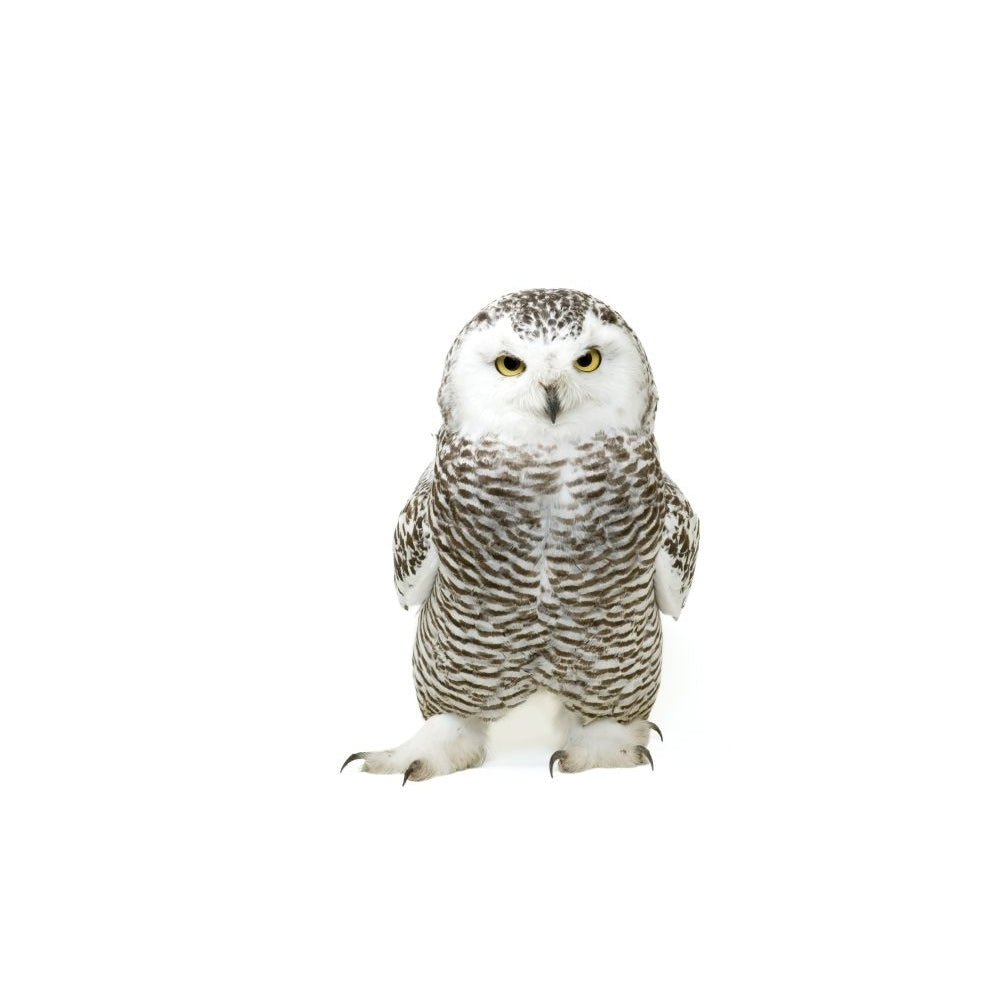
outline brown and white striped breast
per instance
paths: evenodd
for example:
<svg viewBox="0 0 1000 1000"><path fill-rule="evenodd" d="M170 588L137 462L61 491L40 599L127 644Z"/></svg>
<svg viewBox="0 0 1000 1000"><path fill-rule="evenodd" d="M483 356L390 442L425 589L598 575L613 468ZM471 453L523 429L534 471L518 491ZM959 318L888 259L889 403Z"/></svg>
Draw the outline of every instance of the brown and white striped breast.
<svg viewBox="0 0 1000 1000"><path fill-rule="evenodd" d="M539 688L555 691L569 708L586 719L611 716L626 721L646 715L655 699L660 669L661 635L652 582L664 514L655 444L649 434L601 436L579 444L515 446L490 438L470 440L441 431L429 505L430 532L440 563L432 591L422 608L413 660L418 696L425 715L446 711L495 718Z"/></svg>

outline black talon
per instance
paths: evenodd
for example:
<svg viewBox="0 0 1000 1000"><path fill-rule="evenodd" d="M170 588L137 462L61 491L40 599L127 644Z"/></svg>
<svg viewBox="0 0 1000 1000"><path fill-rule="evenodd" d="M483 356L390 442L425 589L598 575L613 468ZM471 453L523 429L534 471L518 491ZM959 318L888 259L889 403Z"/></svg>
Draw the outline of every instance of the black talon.
<svg viewBox="0 0 1000 1000"><path fill-rule="evenodd" d="M557 760L563 761L570 755L564 750L556 750L550 758L549 765L550 777L554 777L553 769L554 765Z"/></svg>
<svg viewBox="0 0 1000 1000"><path fill-rule="evenodd" d="M651 770L654 770L653 760L651 755L646 746L638 745L633 748L637 752L648 761Z"/></svg>
<svg viewBox="0 0 1000 1000"><path fill-rule="evenodd" d="M341 768L340 771L342 773L347 764L359 759L366 759L367 754L363 752L359 753L353 753L346 759Z"/></svg>
<svg viewBox="0 0 1000 1000"><path fill-rule="evenodd" d="M410 778L421 766L421 760L414 760L407 768L404 773L402 785L404 786Z"/></svg>
<svg viewBox="0 0 1000 1000"><path fill-rule="evenodd" d="M651 730L656 732L662 743L663 741L663 735L659 727L653 722L649 721L648 724Z"/></svg>

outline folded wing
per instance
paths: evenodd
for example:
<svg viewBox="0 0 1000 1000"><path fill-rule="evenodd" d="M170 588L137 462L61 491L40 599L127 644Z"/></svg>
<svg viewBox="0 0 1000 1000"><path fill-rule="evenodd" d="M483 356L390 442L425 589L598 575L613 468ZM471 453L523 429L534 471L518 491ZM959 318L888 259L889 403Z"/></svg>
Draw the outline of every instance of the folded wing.
<svg viewBox="0 0 1000 1000"><path fill-rule="evenodd" d="M432 543L428 515L428 510L434 471L433 463L425 470L409 500L400 514L394 535L394 568L395 584L400 603L405 608L422 603L429 596L438 568L438 557Z"/></svg>
<svg viewBox="0 0 1000 1000"><path fill-rule="evenodd" d="M662 544L655 563L654 576L654 589L656 602L661 612L678 618L686 600L693 577L699 542L699 521L691 506L672 480L664 474L661 483L661 492L665 509Z"/></svg>

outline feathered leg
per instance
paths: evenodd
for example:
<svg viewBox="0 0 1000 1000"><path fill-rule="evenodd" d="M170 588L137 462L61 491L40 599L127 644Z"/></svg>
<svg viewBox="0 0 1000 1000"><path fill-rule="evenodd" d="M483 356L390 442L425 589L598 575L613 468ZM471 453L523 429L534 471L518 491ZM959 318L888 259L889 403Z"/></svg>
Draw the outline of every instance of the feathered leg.
<svg viewBox="0 0 1000 1000"><path fill-rule="evenodd" d="M429 718L410 740L391 750L354 753L348 757L341 769L354 760L363 760L362 771L383 774L404 774L403 785L409 780L419 781L481 765L486 757L486 725L479 719L462 717L452 714L439 714Z"/></svg>

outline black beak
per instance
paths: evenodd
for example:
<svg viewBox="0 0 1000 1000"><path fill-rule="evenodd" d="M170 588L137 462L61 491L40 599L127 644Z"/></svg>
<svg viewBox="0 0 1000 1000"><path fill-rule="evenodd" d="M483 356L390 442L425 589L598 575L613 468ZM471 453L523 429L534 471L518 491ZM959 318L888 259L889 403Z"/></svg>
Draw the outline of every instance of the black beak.
<svg viewBox="0 0 1000 1000"><path fill-rule="evenodd" d="M561 407L558 391L556 386L553 385L549 386L545 386L546 402L546 412L554 424Z"/></svg>

